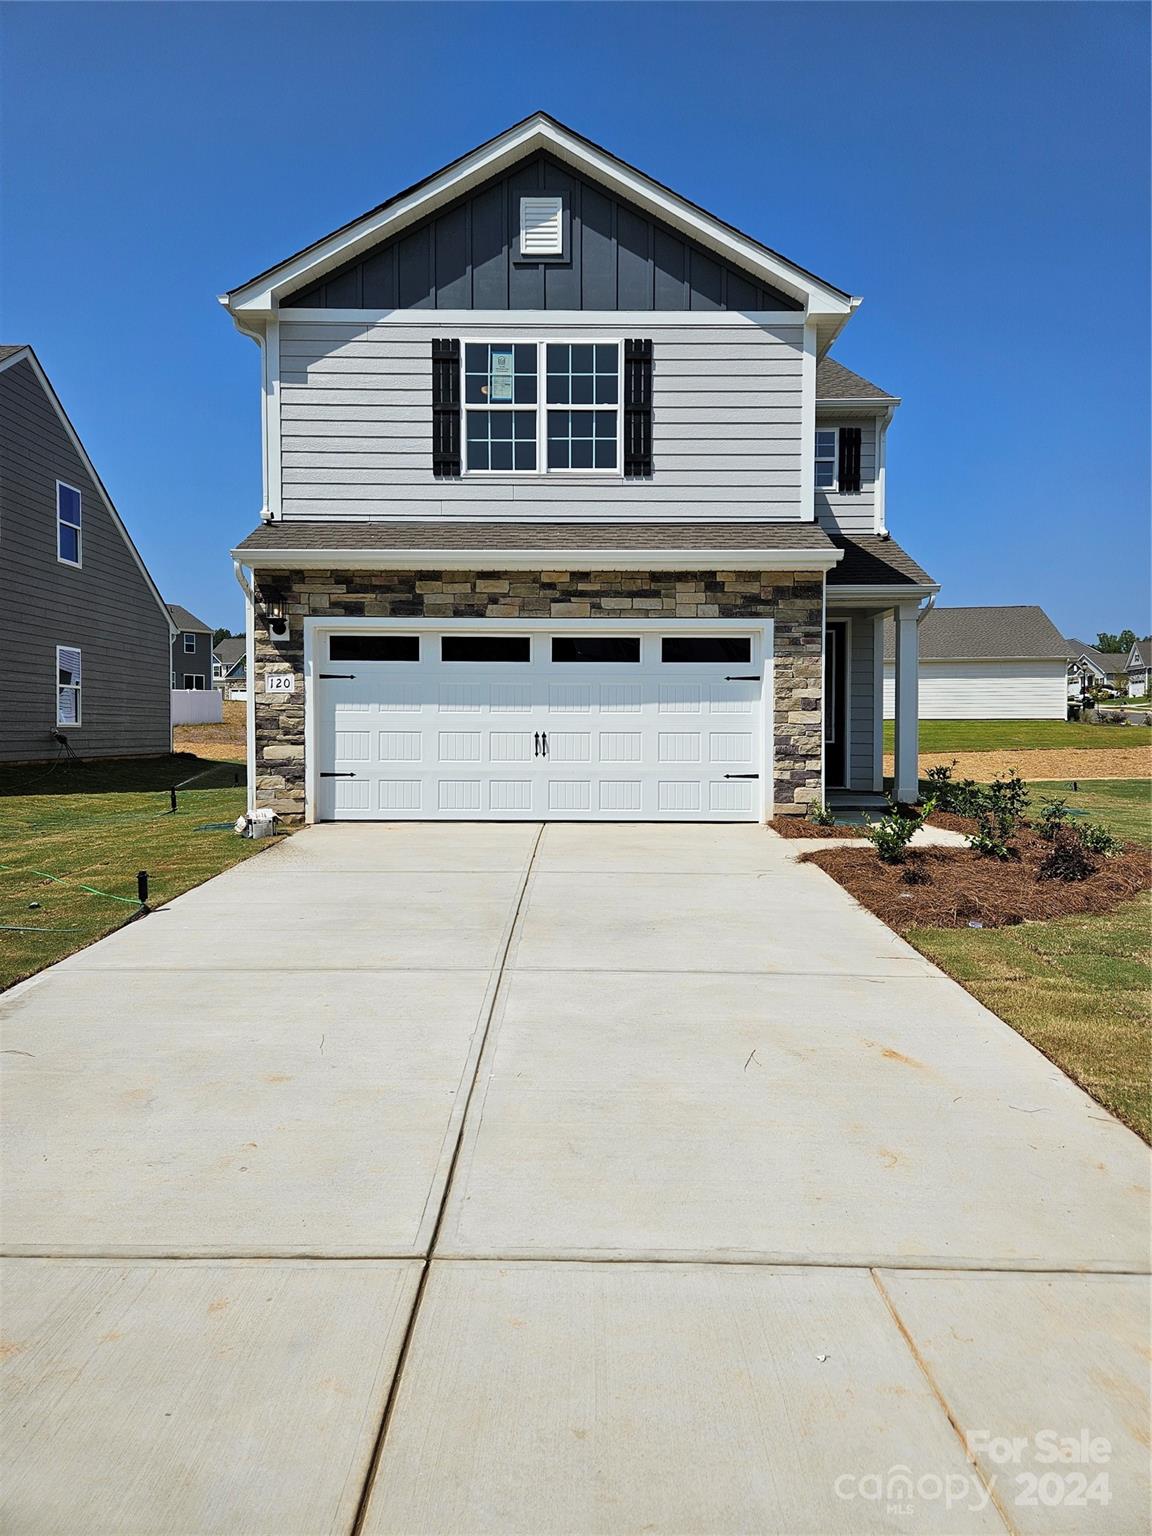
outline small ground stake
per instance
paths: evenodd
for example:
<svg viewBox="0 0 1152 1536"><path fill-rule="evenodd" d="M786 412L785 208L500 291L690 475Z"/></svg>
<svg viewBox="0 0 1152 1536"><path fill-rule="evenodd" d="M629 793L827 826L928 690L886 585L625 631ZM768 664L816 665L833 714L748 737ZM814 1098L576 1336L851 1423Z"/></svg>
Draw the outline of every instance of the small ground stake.
<svg viewBox="0 0 1152 1536"><path fill-rule="evenodd" d="M175 787L170 788L170 810L172 814L176 814L178 809L177 804L177 791Z"/></svg>
<svg viewBox="0 0 1152 1536"><path fill-rule="evenodd" d="M150 910L147 903L149 879L147 870L142 870L137 872L137 880L138 898L142 911L148 912Z"/></svg>

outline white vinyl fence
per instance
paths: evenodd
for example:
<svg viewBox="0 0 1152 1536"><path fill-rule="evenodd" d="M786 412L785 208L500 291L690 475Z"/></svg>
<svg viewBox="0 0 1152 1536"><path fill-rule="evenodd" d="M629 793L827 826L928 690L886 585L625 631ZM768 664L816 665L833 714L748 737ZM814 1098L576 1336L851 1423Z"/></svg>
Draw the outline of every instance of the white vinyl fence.
<svg viewBox="0 0 1152 1536"><path fill-rule="evenodd" d="M223 719L222 706L223 700L221 691L213 688L198 690L171 690L171 721L174 726L190 724L219 723Z"/></svg>

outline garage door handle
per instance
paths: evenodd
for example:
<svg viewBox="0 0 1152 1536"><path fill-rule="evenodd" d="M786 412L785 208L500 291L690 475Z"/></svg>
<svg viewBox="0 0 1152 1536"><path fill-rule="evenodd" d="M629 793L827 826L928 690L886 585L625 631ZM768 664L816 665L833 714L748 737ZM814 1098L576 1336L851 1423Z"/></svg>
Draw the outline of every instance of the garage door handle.
<svg viewBox="0 0 1152 1536"><path fill-rule="evenodd" d="M758 675L727 675L724 680L731 681L760 681L763 679Z"/></svg>
<svg viewBox="0 0 1152 1536"><path fill-rule="evenodd" d="M534 756L538 757L540 754L540 733L536 731L534 741Z"/></svg>
<svg viewBox="0 0 1152 1536"><path fill-rule="evenodd" d="M356 674L322 674L318 676L321 680L344 679L353 680Z"/></svg>
<svg viewBox="0 0 1152 1536"><path fill-rule="evenodd" d="M320 778L349 778L357 776L354 772L337 772L321 771Z"/></svg>
<svg viewBox="0 0 1152 1536"><path fill-rule="evenodd" d="M542 755L547 757L548 753L548 740L546 732L541 732L541 739Z"/></svg>
<svg viewBox="0 0 1152 1536"><path fill-rule="evenodd" d="M757 779L761 776L755 773L747 773L745 774L726 774L722 777L726 779Z"/></svg>

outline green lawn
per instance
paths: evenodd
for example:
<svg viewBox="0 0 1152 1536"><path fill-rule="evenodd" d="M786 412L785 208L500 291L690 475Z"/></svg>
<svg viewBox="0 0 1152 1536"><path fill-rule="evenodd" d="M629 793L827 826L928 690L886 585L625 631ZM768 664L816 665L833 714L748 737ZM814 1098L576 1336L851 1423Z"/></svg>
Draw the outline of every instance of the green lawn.
<svg viewBox="0 0 1152 1536"><path fill-rule="evenodd" d="M1075 748L1109 749L1133 747L1152 743L1152 727L1142 725L1106 726L1055 720L921 720L919 748L922 753ZM884 749L893 752L893 721L884 721Z"/></svg>
<svg viewBox="0 0 1152 1536"><path fill-rule="evenodd" d="M1040 781L1028 783L1033 813L1037 811L1045 798L1066 800L1070 808L1084 812L1086 818L1103 825L1116 836L1124 840L1152 846L1152 780L1139 779L1117 780L1086 780ZM1072 782L1077 785L1076 791L1071 788Z"/></svg>
<svg viewBox="0 0 1152 1536"><path fill-rule="evenodd" d="M1051 1059L1094 1098L1148 1140L1152 1140L1149 1086L1149 989L1152 984L1149 950L1152 899L1147 894L1105 915L1083 916L997 929L916 929L905 935L920 950Z"/></svg>
<svg viewBox="0 0 1152 1536"><path fill-rule="evenodd" d="M0 990L52 963L119 926L136 909L137 871L148 870L151 906L159 905L269 845L240 838L230 830L197 831L206 823L233 823L245 806L244 770L241 764L208 762L183 753L171 757L105 763L16 766L0 768ZM169 788L194 777L197 782L177 792L177 812L171 814ZM106 894L83 891L84 884Z"/></svg>

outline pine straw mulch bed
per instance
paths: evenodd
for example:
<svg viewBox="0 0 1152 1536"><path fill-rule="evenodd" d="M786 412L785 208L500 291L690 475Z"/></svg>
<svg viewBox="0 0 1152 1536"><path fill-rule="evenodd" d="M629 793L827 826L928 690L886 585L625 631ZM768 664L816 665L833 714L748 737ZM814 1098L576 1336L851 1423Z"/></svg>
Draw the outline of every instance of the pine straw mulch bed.
<svg viewBox="0 0 1152 1536"><path fill-rule="evenodd" d="M1035 872L1052 845L1031 831L1022 831L1017 839L1018 859L1002 862L967 848L926 848L909 850L904 865L883 864L871 847L811 850L800 855L800 862L813 862L838 881L853 897L899 933L914 927L966 927L970 922L993 928L1066 916L1107 912L1152 886L1152 861L1147 850L1130 844L1116 857L1095 857L1096 871L1085 881L1037 880ZM910 871L914 881L926 875L926 883L911 883L904 877ZM967 831L967 823L955 828Z"/></svg>
<svg viewBox="0 0 1152 1536"><path fill-rule="evenodd" d="M779 816L769 820L768 826L785 839L839 839L864 837L864 830L861 826L851 825L822 826L799 816Z"/></svg>

